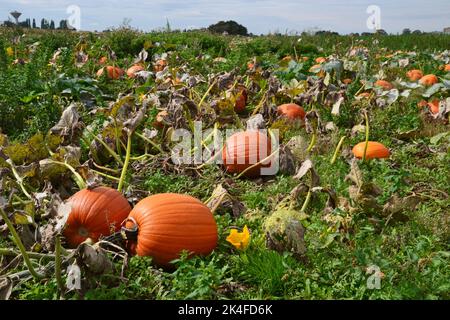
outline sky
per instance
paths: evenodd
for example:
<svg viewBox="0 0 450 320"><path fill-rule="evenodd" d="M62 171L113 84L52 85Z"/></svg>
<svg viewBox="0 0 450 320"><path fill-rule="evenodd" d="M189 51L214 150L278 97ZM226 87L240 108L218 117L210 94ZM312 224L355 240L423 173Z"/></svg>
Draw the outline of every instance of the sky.
<svg viewBox="0 0 450 320"><path fill-rule="evenodd" d="M360 0L234 0L69 0L0 0L0 21L7 20L10 12L16 10L23 13L20 19L35 18L39 26L41 18L53 19L58 26L59 20L68 18L67 8L72 5L77 5L80 9L80 26L82 30L98 31L120 26L127 18L131 26L144 31L165 27L168 20L172 29L185 29L206 27L221 20L233 20L243 25L253 34L265 34L271 32L287 32L321 30L330 30L345 34L353 32L370 32L366 22L372 14L366 12L369 5L377 5L380 9L380 27L391 33L401 32L404 28L417 29L424 31L442 31L444 27L450 27L450 0L374 0L368 1Z"/></svg>

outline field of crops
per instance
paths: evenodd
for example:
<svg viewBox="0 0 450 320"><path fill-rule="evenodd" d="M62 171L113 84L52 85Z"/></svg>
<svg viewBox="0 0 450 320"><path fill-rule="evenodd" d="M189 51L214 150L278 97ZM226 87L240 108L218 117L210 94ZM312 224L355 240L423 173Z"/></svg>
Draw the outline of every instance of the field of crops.
<svg viewBox="0 0 450 320"><path fill-rule="evenodd" d="M360 37L322 35L242 37L215 35L204 32L141 33L127 28L104 33L23 30L0 28L0 299L450 299L450 123L450 36L436 34ZM234 129L243 140L226 139L226 132ZM181 136L193 138L181 144ZM174 156L180 149L183 160ZM275 164L276 170L264 170Z"/></svg>

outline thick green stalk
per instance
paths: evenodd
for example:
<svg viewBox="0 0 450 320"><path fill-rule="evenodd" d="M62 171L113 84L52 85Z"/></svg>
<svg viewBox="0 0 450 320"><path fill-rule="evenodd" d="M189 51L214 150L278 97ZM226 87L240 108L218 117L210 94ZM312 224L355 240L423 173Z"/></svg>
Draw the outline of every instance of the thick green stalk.
<svg viewBox="0 0 450 320"><path fill-rule="evenodd" d="M29 199L33 199L26 189L23 183L23 179L18 173L11 159L7 159L6 161L9 165L12 171L14 176L22 191Z"/></svg>
<svg viewBox="0 0 450 320"><path fill-rule="evenodd" d="M336 148L332 158L330 162L330 164L334 164L337 159L339 152L343 144L343 143L346 138L344 135L340 140Z"/></svg>
<svg viewBox="0 0 450 320"><path fill-rule="evenodd" d="M79 188L79 189L83 189L87 188L87 185L83 178L72 166L65 162L62 162L54 160L51 160L48 162L64 166L71 171L74 176L74 179Z"/></svg>
<svg viewBox="0 0 450 320"><path fill-rule="evenodd" d="M92 132L88 129L86 129L89 133L93 135L94 139L96 140L104 146L106 150L110 153L111 157L112 155L116 161L122 165L123 165L123 162L119 155L106 144L103 140L98 137Z"/></svg>
<svg viewBox="0 0 450 320"><path fill-rule="evenodd" d="M64 296L64 288L65 290L64 284L61 273L61 237L62 236L58 235L55 238L55 276L58 286L60 293L59 291L60 296Z"/></svg>
<svg viewBox="0 0 450 320"><path fill-rule="evenodd" d="M5 211L0 206L0 213L10 232L13 238L14 243L16 244L20 251L24 259L24 261L31 275L36 279L42 279L46 276L37 272L34 268L32 264L25 248L11 221L9 219Z"/></svg>
<svg viewBox="0 0 450 320"><path fill-rule="evenodd" d="M121 176L119 181L118 190L120 192L122 192L124 183L125 181L127 171L130 160L131 154L131 145L132 139L131 139L133 134L131 131L129 134L128 132L127 144L125 161L123 166Z"/></svg>
<svg viewBox="0 0 450 320"><path fill-rule="evenodd" d="M366 154L368 146L370 132L369 125L369 121L367 112L366 110L364 115L365 117L365 144L363 156L363 162L367 161L366 160Z"/></svg>
<svg viewBox="0 0 450 320"><path fill-rule="evenodd" d="M137 132L134 133L140 138L147 142L157 149L160 153L163 153L163 151L160 146L159 146L154 142L143 135Z"/></svg>

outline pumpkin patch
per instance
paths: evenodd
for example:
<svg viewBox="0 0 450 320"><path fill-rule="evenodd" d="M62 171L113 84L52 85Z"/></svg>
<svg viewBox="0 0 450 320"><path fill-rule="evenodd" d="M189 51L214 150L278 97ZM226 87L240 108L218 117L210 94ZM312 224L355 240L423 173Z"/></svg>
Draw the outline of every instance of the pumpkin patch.
<svg viewBox="0 0 450 320"><path fill-rule="evenodd" d="M104 5L99 2L88 11L81 5L81 30L72 30L63 16L53 23L44 19L33 28L27 15L36 12L27 1L20 1L25 15L0 23L0 300L259 300L449 300L450 259L449 254L450 101L449 34L423 31L418 20L400 5L389 8L398 28L408 27L401 36L396 30L366 30L365 7L318 8L295 1L280 4L258 23L246 23L271 6L270 2L216 2L212 11L210 1L189 1L171 6L118 2L94 16ZM307 28L310 21L302 16L324 15L326 19L310 25L333 27L333 20L349 16L357 8L360 16L337 23L334 30L289 30L283 28ZM437 27L444 17L443 7L416 2L417 12L425 12ZM191 308L185 307L163 312L205 318L209 307ZM207 27L208 13L240 18L241 22L223 21ZM119 11L131 16L119 27L110 26ZM272 25L292 15L296 20L277 27ZM182 21L190 21L202 29L189 29ZM281 318L276 307L272 317ZM368 13L370 23L378 19ZM342 29L353 34L336 34ZM388 10L382 5L383 18Z"/></svg>

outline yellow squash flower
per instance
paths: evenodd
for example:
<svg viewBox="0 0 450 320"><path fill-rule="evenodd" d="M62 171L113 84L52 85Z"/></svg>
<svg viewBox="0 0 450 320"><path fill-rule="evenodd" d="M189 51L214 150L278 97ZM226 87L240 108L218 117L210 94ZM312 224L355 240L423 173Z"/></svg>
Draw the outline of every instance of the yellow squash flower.
<svg viewBox="0 0 450 320"><path fill-rule="evenodd" d="M12 56L14 55L14 51L12 47L8 47L6 50L7 55L11 57Z"/></svg>
<svg viewBox="0 0 450 320"><path fill-rule="evenodd" d="M248 247L250 240L250 234L247 226L245 225L242 232L238 232L238 230L236 229L232 229L231 228L229 236L225 239L233 245L236 249L240 250L244 250Z"/></svg>

